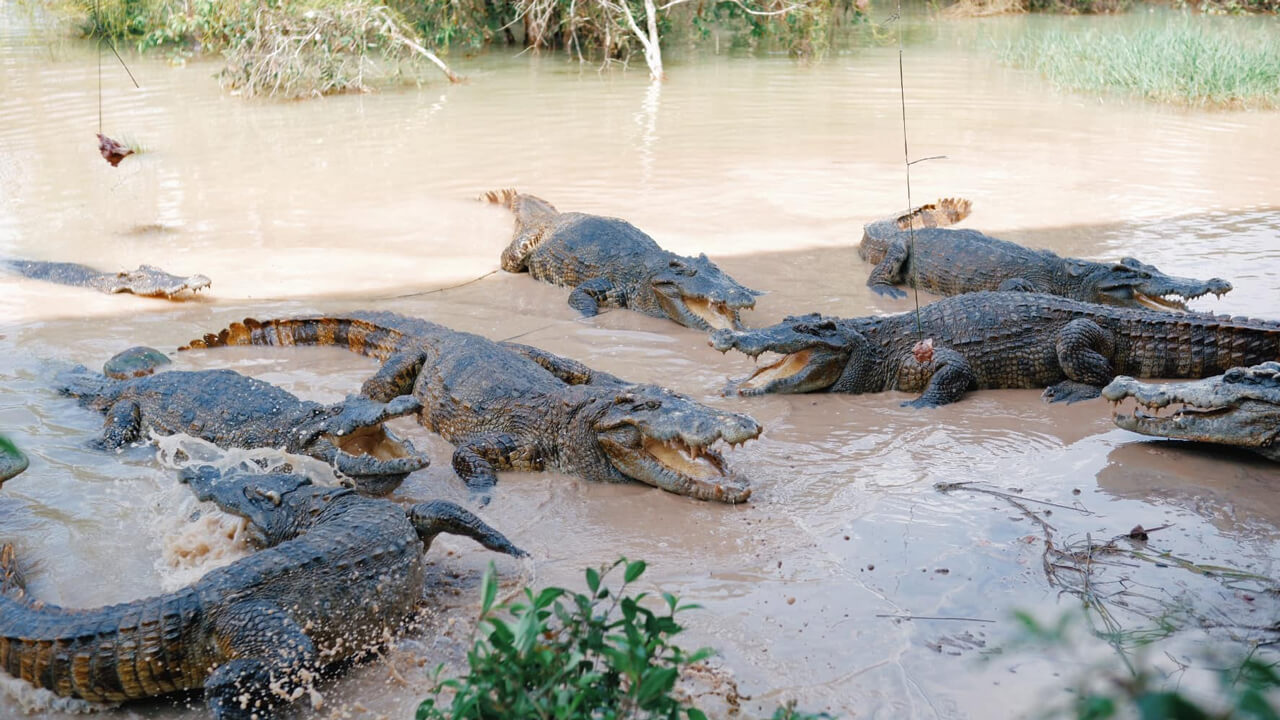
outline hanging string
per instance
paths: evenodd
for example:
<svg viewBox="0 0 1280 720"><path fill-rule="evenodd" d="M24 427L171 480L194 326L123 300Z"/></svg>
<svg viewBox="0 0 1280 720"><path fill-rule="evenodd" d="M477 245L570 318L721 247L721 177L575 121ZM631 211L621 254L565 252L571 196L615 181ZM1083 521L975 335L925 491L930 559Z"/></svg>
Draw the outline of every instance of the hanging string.
<svg viewBox="0 0 1280 720"><path fill-rule="evenodd" d="M94 25L99 36L97 52L98 60L98 133L102 134L103 126L102 95L102 58L101 47L104 40L124 69L136 89L140 89L140 86L127 65L116 49L102 22L99 1L95 0L93 17Z"/></svg>
<svg viewBox="0 0 1280 720"><path fill-rule="evenodd" d="M903 152L908 212L915 207L912 200L910 168L912 164L909 157L907 122L905 102L905 90L903 52L903 29L901 0L897 0L897 12L892 20L897 21L898 59L901 113L903 136ZM908 257L912 267L912 279L917 335L922 341L924 336L921 319L916 264L913 260L915 251L914 218L908 225L909 240Z"/></svg>

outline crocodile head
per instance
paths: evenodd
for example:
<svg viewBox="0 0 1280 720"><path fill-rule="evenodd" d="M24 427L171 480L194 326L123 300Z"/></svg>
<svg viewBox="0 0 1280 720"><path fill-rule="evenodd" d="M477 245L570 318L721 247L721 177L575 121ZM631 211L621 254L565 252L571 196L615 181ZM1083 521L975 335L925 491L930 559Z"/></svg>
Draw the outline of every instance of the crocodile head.
<svg viewBox="0 0 1280 720"><path fill-rule="evenodd" d="M1280 460L1280 449L1272 445L1280 433L1280 362L1268 362L1248 368L1234 368L1219 376L1191 382L1160 384L1143 383L1126 376L1118 377L1103 389L1102 395L1114 404L1113 421L1121 428L1148 435L1215 443L1251 448L1273 459ZM1136 407L1127 413L1130 398Z"/></svg>
<svg viewBox="0 0 1280 720"><path fill-rule="evenodd" d="M1185 302L1211 293L1220 296L1231 290L1233 285L1219 277L1206 280L1168 276L1156 268L1128 256L1113 264L1078 261L1070 262L1067 271L1070 283L1075 286L1074 299L1130 307L1143 307L1160 310L1186 310Z"/></svg>
<svg viewBox="0 0 1280 720"><path fill-rule="evenodd" d="M360 492L369 495L384 495L394 490L409 473L429 465L429 457L415 451L412 443L399 438L383 425L386 420L415 413L421 410L421 402L409 395L398 397L387 403L376 402L360 395L351 395L343 402L320 408L295 426L300 441L298 452L328 461L341 473L351 478Z"/></svg>
<svg viewBox="0 0 1280 720"><path fill-rule="evenodd" d="M256 547L270 547L298 536L307 530L315 518L333 498L353 492L349 489L315 486L306 476L294 474L255 474L232 471L224 472L212 466L181 469L179 479L190 486L198 499L215 503L223 511L248 520L247 539Z"/></svg>
<svg viewBox="0 0 1280 720"><path fill-rule="evenodd" d="M137 269L129 271L121 271L112 276L104 277L101 282L102 290L109 293L130 293L141 296L169 297L187 290L196 291L208 287L211 283L210 279L204 275L178 276L170 274L156 267L148 265L140 265Z"/></svg>
<svg viewBox="0 0 1280 720"><path fill-rule="evenodd" d="M815 314L789 317L771 327L741 331L719 330L712 334L709 341L712 347L722 352L733 349L755 358L766 352L780 353L781 357L765 365L746 378L729 384L725 394L756 395L768 393L802 393L823 390L836 383L846 371L855 345L865 341L860 334L834 320Z"/></svg>
<svg viewBox="0 0 1280 720"><path fill-rule="evenodd" d="M760 425L748 416L715 409L661 387L646 385L621 387L606 399L607 406L595 419L591 429L613 472L607 474L632 479L676 493L700 499L733 502L745 501L751 492L747 481L728 467L723 457L713 446L720 442L735 446L757 437L761 431Z"/></svg>
<svg viewBox="0 0 1280 720"><path fill-rule="evenodd" d="M740 327L739 310L754 308L756 296L763 293L746 288L738 283L702 254L697 257L671 257L663 261L650 276L650 284L659 305L668 317L685 326L702 330Z"/></svg>

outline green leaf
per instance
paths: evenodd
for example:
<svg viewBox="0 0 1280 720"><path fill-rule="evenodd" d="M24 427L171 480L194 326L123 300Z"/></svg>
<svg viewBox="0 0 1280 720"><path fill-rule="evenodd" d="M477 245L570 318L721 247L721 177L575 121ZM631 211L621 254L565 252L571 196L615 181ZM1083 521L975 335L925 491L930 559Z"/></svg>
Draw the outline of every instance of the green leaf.
<svg viewBox="0 0 1280 720"><path fill-rule="evenodd" d="M687 708L687 720L708 720L706 715L701 711L696 708Z"/></svg>
<svg viewBox="0 0 1280 720"><path fill-rule="evenodd" d="M485 616L492 608L496 598L497 588L496 565L491 561L486 569L482 581L482 602L481 617Z"/></svg>
<svg viewBox="0 0 1280 720"><path fill-rule="evenodd" d="M631 583L642 575L647 566L644 560L638 560L627 564L624 575L624 582Z"/></svg>
<svg viewBox="0 0 1280 720"><path fill-rule="evenodd" d="M593 568L588 568L585 572L587 585L592 594L596 593L600 584L600 576L598 571Z"/></svg>

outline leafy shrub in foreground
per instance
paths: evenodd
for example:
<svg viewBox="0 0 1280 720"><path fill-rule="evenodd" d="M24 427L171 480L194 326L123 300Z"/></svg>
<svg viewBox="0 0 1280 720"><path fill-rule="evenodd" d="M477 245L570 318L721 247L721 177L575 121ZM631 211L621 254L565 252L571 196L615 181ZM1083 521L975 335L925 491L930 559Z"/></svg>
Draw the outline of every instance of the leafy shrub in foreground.
<svg viewBox="0 0 1280 720"><path fill-rule="evenodd" d="M482 606L477 631L480 635L467 655L470 670L466 676L439 682L417 710L416 720L492 720L512 718L545 718L559 720L618 720L629 719L706 720L706 714L679 698L674 688L683 670L713 654L709 648L687 651L670 641L682 630L674 615L699 606L681 603L673 594L663 593L659 612L645 606L646 592L627 596L627 588L645 572L646 562L620 559L609 566L584 572L588 593L576 593L554 586L536 592L526 587L519 601L495 606L498 580L491 564L482 581ZM831 716L803 714L791 705L776 709L773 720L821 720ZM621 567L623 583L614 591L606 581Z"/></svg>

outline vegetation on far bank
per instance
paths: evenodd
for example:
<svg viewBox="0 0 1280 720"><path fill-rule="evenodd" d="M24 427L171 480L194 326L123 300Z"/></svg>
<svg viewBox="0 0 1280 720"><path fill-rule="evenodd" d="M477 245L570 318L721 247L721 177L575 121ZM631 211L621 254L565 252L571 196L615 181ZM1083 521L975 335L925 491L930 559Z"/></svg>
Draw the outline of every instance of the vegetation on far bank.
<svg viewBox="0 0 1280 720"><path fill-rule="evenodd" d="M704 39L730 47L781 47L800 58L815 58L826 53L839 28L861 21L867 0L616 0L450 0L446 2L351 0L26 0L68 19L87 36L103 36L147 50L164 50L179 58L201 53L222 53L228 61L222 76L224 84L247 95L299 97L346 91L366 91L379 80L417 78L413 71L429 62L457 80L438 55L452 50L473 51L495 43L564 51L583 62L600 64L644 62L655 79L663 78L662 46L674 37L696 41Z"/></svg>
<svg viewBox="0 0 1280 720"><path fill-rule="evenodd" d="M1123 25L1026 34L1005 44L998 52L1003 63L1037 71L1060 88L1073 91L1119 93L1154 101L1205 107L1280 108L1280 23L1269 18L1247 26L1235 21L1230 28L1207 19L1160 12L1142 26Z"/></svg>

